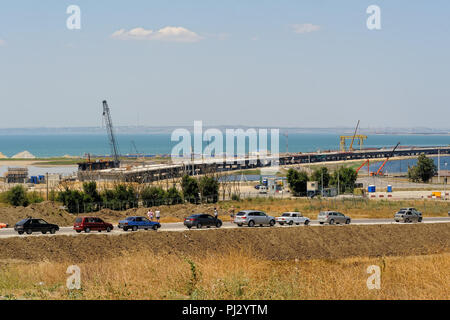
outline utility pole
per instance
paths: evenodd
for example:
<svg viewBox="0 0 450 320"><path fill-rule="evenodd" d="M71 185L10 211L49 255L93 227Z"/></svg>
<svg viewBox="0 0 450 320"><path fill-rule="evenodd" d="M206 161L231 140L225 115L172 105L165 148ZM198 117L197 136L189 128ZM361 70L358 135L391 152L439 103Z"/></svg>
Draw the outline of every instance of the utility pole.
<svg viewBox="0 0 450 320"><path fill-rule="evenodd" d="M324 192L322 191L324 191L323 178L323 170L321 170L321 189L322 197L324 196Z"/></svg>
<svg viewBox="0 0 450 320"><path fill-rule="evenodd" d="M440 146L438 149L438 183L440 183Z"/></svg>
<svg viewBox="0 0 450 320"><path fill-rule="evenodd" d="M447 162L444 162L445 170L445 175L446 173L444 180L444 200L446 200L446 187L448 180Z"/></svg>
<svg viewBox="0 0 450 320"><path fill-rule="evenodd" d="M46 174L46 199L48 202L49 198L49 188L48 175L48 171Z"/></svg>
<svg viewBox="0 0 450 320"><path fill-rule="evenodd" d="M339 168L337 172L338 182L338 196L340 193L340 189L339 174Z"/></svg>

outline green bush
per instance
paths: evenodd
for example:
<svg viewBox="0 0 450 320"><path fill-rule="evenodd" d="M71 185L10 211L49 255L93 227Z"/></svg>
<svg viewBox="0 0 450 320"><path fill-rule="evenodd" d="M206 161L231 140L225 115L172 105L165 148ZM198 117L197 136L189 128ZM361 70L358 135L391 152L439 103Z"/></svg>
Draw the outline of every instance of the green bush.
<svg viewBox="0 0 450 320"><path fill-rule="evenodd" d="M128 186L124 184L120 184L115 186L115 188L111 190L105 190L100 197L105 205L109 208L115 210L125 210L130 208L134 208L138 206L138 195L136 191L132 186Z"/></svg>
<svg viewBox="0 0 450 320"><path fill-rule="evenodd" d="M203 199L207 201L205 202L210 202L214 203L218 201L219 191L219 184L217 180L212 177L204 176L199 180L198 187Z"/></svg>
<svg viewBox="0 0 450 320"><path fill-rule="evenodd" d="M166 203L166 191L160 187L156 187L152 186L153 187L147 187L142 190L140 195L141 199L143 202L144 206L148 207L153 206L158 206Z"/></svg>
<svg viewBox="0 0 450 320"><path fill-rule="evenodd" d="M29 202L26 189L21 185L17 185L12 188L8 191L6 193L6 199L8 204L15 206L26 206L30 203Z"/></svg>
<svg viewBox="0 0 450 320"><path fill-rule="evenodd" d="M183 201L181 193L179 192L175 186L172 187L167 190L166 196L168 201L169 206L170 205L173 205L182 203Z"/></svg>
<svg viewBox="0 0 450 320"><path fill-rule="evenodd" d="M301 172L298 171L293 169L289 169L287 175L287 179L290 189L295 196L299 196L306 195L307 189L307 181L309 180L308 176L305 172L301 171Z"/></svg>
<svg viewBox="0 0 450 320"><path fill-rule="evenodd" d="M433 159L428 158L423 154L419 155L417 165L413 166L408 169L408 177L410 181L415 182L422 182L426 183L437 173L438 169L433 160Z"/></svg>
<svg viewBox="0 0 450 320"><path fill-rule="evenodd" d="M57 200L65 205L69 213L81 213L85 212L84 199L84 194L80 191L76 190L72 190L66 189L58 194L58 198Z"/></svg>
<svg viewBox="0 0 450 320"><path fill-rule="evenodd" d="M322 179L323 181L323 188L327 188L329 186L329 182L331 177L328 171L327 167L321 167L314 170L311 176L311 180L313 181L317 181L318 183L319 189L322 189Z"/></svg>
<svg viewBox="0 0 450 320"><path fill-rule="evenodd" d="M189 176L190 175L186 175L182 177L181 187L182 185L183 195L184 199L192 203L198 203L199 199L199 187L198 183L196 179Z"/></svg>
<svg viewBox="0 0 450 320"><path fill-rule="evenodd" d="M40 203L44 201L43 197L37 192L35 191L31 192L30 191L27 195L28 200L29 204L38 203Z"/></svg>
<svg viewBox="0 0 450 320"><path fill-rule="evenodd" d="M330 185L338 187L339 184L339 194L348 193L353 193L358 174L357 174L356 170L350 167L341 167L335 171L331 177L330 181Z"/></svg>

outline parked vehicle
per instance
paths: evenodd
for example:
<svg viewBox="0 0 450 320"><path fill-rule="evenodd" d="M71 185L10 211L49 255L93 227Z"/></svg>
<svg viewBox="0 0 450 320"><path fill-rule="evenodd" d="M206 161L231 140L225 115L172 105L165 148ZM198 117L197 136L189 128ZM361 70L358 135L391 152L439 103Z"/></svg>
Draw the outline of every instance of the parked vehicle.
<svg viewBox="0 0 450 320"><path fill-rule="evenodd" d="M222 221L220 219L216 219L214 216L207 214L194 214L184 219L184 225L189 229L193 228L191 227L201 228L204 226L209 227L214 226L219 229L222 225Z"/></svg>
<svg viewBox="0 0 450 320"><path fill-rule="evenodd" d="M331 211L325 211L319 213L318 218L319 223L322 224L327 223L331 225L336 224L350 224L351 222L351 218L339 212Z"/></svg>
<svg viewBox="0 0 450 320"><path fill-rule="evenodd" d="M0 229L4 228L8 228L9 225L5 223L0 223Z"/></svg>
<svg viewBox="0 0 450 320"><path fill-rule="evenodd" d="M401 222L401 221L406 223L417 222L422 222L423 218L422 213L418 211L414 208L402 208L395 214L394 219L397 222Z"/></svg>
<svg viewBox="0 0 450 320"><path fill-rule="evenodd" d="M122 230L127 232L130 228L133 231L137 231L138 229L142 229L146 230L151 229L157 231L161 226L159 222L150 221L148 218L140 216L133 216L131 217L127 217L126 219L119 221L118 228L124 229Z"/></svg>
<svg viewBox="0 0 450 320"><path fill-rule="evenodd" d="M274 217L270 216L265 213L261 211L251 210L245 210L237 213L233 223L235 223L240 227L244 225L246 225L250 227L254 227L256 225L261 225L259 226L267 225L271 226L271 227L275 225L276 221Z"/></svg>
<svg viewBox="0 0 450 320"><path fill-rule="evenodd" d="M258 190L259 190L259 193L262 194L266 194L268 193L268 189L267 186L261 185Z"/></svg>
<svg viewBox="0 0 450 320"><path fill-rule="evenodd" d="M42 219L28 218L22 220L15 224L14 230L18 232L20 235L24 233L31 234L34 232L42 232L40 233L45 234L48 232L52 233L50 234L55 234L59 230L59 226L55 224L51 224Z"/></svg>
<svg viewBox="0 0 450 320"><path fill-rule="evenodd" d="M287 224L288 225L292 225L294 224L298 225L302 224L307 225L310 223L310 219L306 217L303 216L302 213L298 212L286 212L281 215L281 216L276 218L276 221L281 225Z"/></svg>
<svg viewBox="0 0 450 320"><path fill-rule="evenodd" d="M114 228L112 224L105 222L101 219L97 217L78 217L75 221L73 229L78 233L80 233L83 231L87 233L91 231L97 231L99 232L104 231L111 232Z"/></svg>

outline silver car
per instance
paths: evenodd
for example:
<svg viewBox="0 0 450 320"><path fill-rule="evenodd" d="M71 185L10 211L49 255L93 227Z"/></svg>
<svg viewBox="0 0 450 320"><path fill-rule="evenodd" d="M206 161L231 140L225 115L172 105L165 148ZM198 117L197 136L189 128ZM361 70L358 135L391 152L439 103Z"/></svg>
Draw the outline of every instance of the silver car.
<svg viewBox="0 0 450 320"><path fill-rule="evenodd" d="M249 227L253 227L256 225L261 225L259 226L267 225L271 226L271 227L275 225L276 221L274 217L270 216L265 213L261 211L253 210L245 210L237 213L233 223L235 223L240 227L244 225L246 225Z"/></svg>
<svg viewBox="0 0 450 320"><path fill-rule="evenodd" d="M310 221L310 219L306 217L303 216L302 213L298 212L284 212L281 216L276 218L276 221L281 225L287 224L288 225L293 225L294 223L297 225L303 224L305 225L309 225Z"/></svg>
<svg viewBox="0 0 450 320"><path fill-rule="evenodd" d="M394 219L397 223L401 221L406 223L417 222L422 222L422 213L418 211L414 208L402 208L395 214Z"/></svg>
<svg viewBox="0 0 450 320"><path fill-rule="evenodd" d="M318 218L319 223L322 224L327 223L331 225L336 224L350 224L351 220L351 218L339 212L331 211L324 211L319 213Z"/></svg>

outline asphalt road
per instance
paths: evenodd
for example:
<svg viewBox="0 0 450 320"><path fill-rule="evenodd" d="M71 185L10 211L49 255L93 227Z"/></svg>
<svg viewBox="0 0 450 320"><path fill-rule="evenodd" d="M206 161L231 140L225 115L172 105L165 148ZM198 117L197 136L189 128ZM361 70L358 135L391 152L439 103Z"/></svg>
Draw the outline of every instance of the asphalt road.
<svg viewBox="0 0 450 320"><path fill-rule="evenodd" d="M101 235L101 234L116 235L131 233L132 231L125 232L115 226L113 231L109 233L103 232L92 231L88 234L84 233L77 233L70 227L61 227L59 231L54 235L48 234L44 235L40 233L34 233L31 235L20 235L12 228L0 229L0 238L23 237L47 236L48 237L61 235L76 236ZM371 225L394 224L409 225L404 223L397 223L392 219L356 219L351 222L352 225ZM170 231L174 232L187 231L188 229L184 226L182 222L177 223L163 223L158 232L165 232ZM431 217L429 218L424 218L423 223L450 223L450 217ZM238 226L230 222L224 222L222 229L240 228ZM327 227L327 225L320 225L317 220L312 220L308 227ZM215 227L208 228L204 227L201 229L192 228L191 231L194 232L198 231L215 230ZM307 226L281 226L277 224L274 228L282 228L305 227ZM156 232L151 230L148 231L140 230L136 232ZM345 227L346 226L333 225L328 227ZM245 229L249 227L243 226L242 229Z"/></svg>

